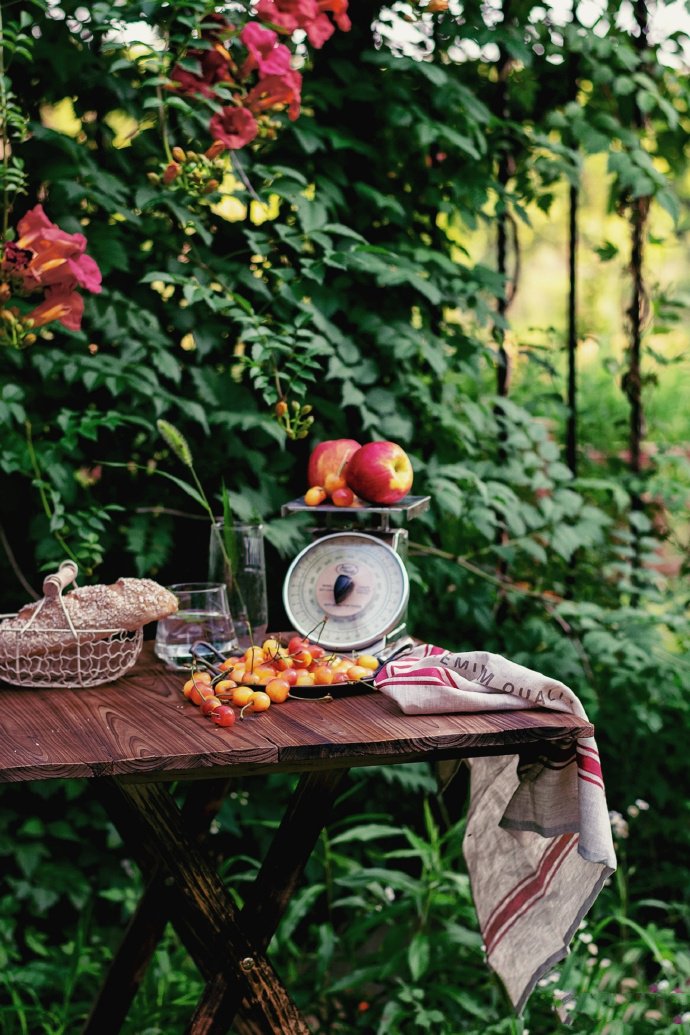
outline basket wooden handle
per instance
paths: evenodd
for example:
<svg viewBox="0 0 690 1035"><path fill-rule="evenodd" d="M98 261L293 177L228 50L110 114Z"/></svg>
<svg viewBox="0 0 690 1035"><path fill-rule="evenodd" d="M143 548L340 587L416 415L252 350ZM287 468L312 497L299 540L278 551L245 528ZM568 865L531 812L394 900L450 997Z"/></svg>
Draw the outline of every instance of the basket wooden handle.
<svg viewBox="0 0 690 1035"><path fill-rule="evenodd" d="M46 598L54 598L61 594L64 589L71 583L75 581L78 573L78 567L75 562L69 560L61 563L57 573L53 573L45 578L43 584L44 594Z"/></svg>

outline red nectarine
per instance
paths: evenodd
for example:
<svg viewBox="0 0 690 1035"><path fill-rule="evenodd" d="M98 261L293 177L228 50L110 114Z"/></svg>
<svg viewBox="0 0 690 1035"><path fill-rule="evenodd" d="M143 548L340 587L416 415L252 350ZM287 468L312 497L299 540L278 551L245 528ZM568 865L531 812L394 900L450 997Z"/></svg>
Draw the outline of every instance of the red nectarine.
<svg viewBox="0 0 690 1035"><path fill-rule="evenodd" d="M398 502L410 491L413 481L413 471L411 461L403 449L398 444L388 441L376 441L364 445L350 458L347 469L347 482L351 489L360 497L372 503L383 504L392 504Z"/></svg>
<svg viewBox="0 0 690 1035"><path fill-rule="evenodd" d="M307 476L308 486L324 486L328 474L340 475L346 477L349 458L361 447L359 443L351 439L339 439L322 442L312 450L308 463Z"/></svg>

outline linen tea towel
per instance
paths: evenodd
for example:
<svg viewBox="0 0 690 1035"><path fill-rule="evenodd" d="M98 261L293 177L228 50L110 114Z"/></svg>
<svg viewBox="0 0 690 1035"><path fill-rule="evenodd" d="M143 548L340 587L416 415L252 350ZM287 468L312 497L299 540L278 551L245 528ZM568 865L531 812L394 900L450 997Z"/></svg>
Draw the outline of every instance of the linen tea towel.
<svg viewBox="0 0 690 1035"><path fill-rule="evenodd" d="M615 871L616 861L599 758L594 738L569 738L532 745L519 756L511 755L466 759L471 769L470 802L463 848L488 963L500 977L516 1010L520 1013L540 977L567 953L572 936L607 878ZM563 683L489 652L452 653L430 645L423 645L385 665L374 679L377 689L394 700L406 714L495 711L541 707L587 717L576 695Z"/></svg>

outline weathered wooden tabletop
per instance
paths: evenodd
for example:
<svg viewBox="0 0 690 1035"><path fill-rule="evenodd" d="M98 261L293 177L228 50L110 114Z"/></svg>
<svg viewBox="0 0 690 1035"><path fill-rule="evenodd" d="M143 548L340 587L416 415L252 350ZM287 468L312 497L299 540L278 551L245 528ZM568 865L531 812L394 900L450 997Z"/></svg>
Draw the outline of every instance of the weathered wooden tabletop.
<svg viewBox="0 0 690 1035"><path fill-rule="evenodd" d="M140 659L130 673L112 684L80 689L15 689L0 682L0 782L69 777L115 776L140 781L242 775L272 771L302 771L518 751L520 744L570 735L591 736L593 727L575 717L540 709L479 714L404 716L393 702L375 691L328 701L291 701L245 719L228 729L218 728L181 695L181 676L166 671L154 655L152 643L145 643Z"/></svg>

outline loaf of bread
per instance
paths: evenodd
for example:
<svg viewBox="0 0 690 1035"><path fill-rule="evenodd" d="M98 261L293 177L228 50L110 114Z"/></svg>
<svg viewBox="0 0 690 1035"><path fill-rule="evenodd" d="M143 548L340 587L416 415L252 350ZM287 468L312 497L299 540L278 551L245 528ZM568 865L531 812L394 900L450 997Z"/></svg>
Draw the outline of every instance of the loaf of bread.
<svg viewBox="0 0 690 1035"><path fill-rule="evenodd" d="M70 627L71 622L81 644L105 638L112 632L120 630L133 631L152 621L158 620L176 612L179 603L173 593L150 579L122 578L113 584L79 587L61 596L57 595L24 606L17 614L0 623L0 658L21 656L26 657L58 650L75 642L75 636Z"/></svg>

